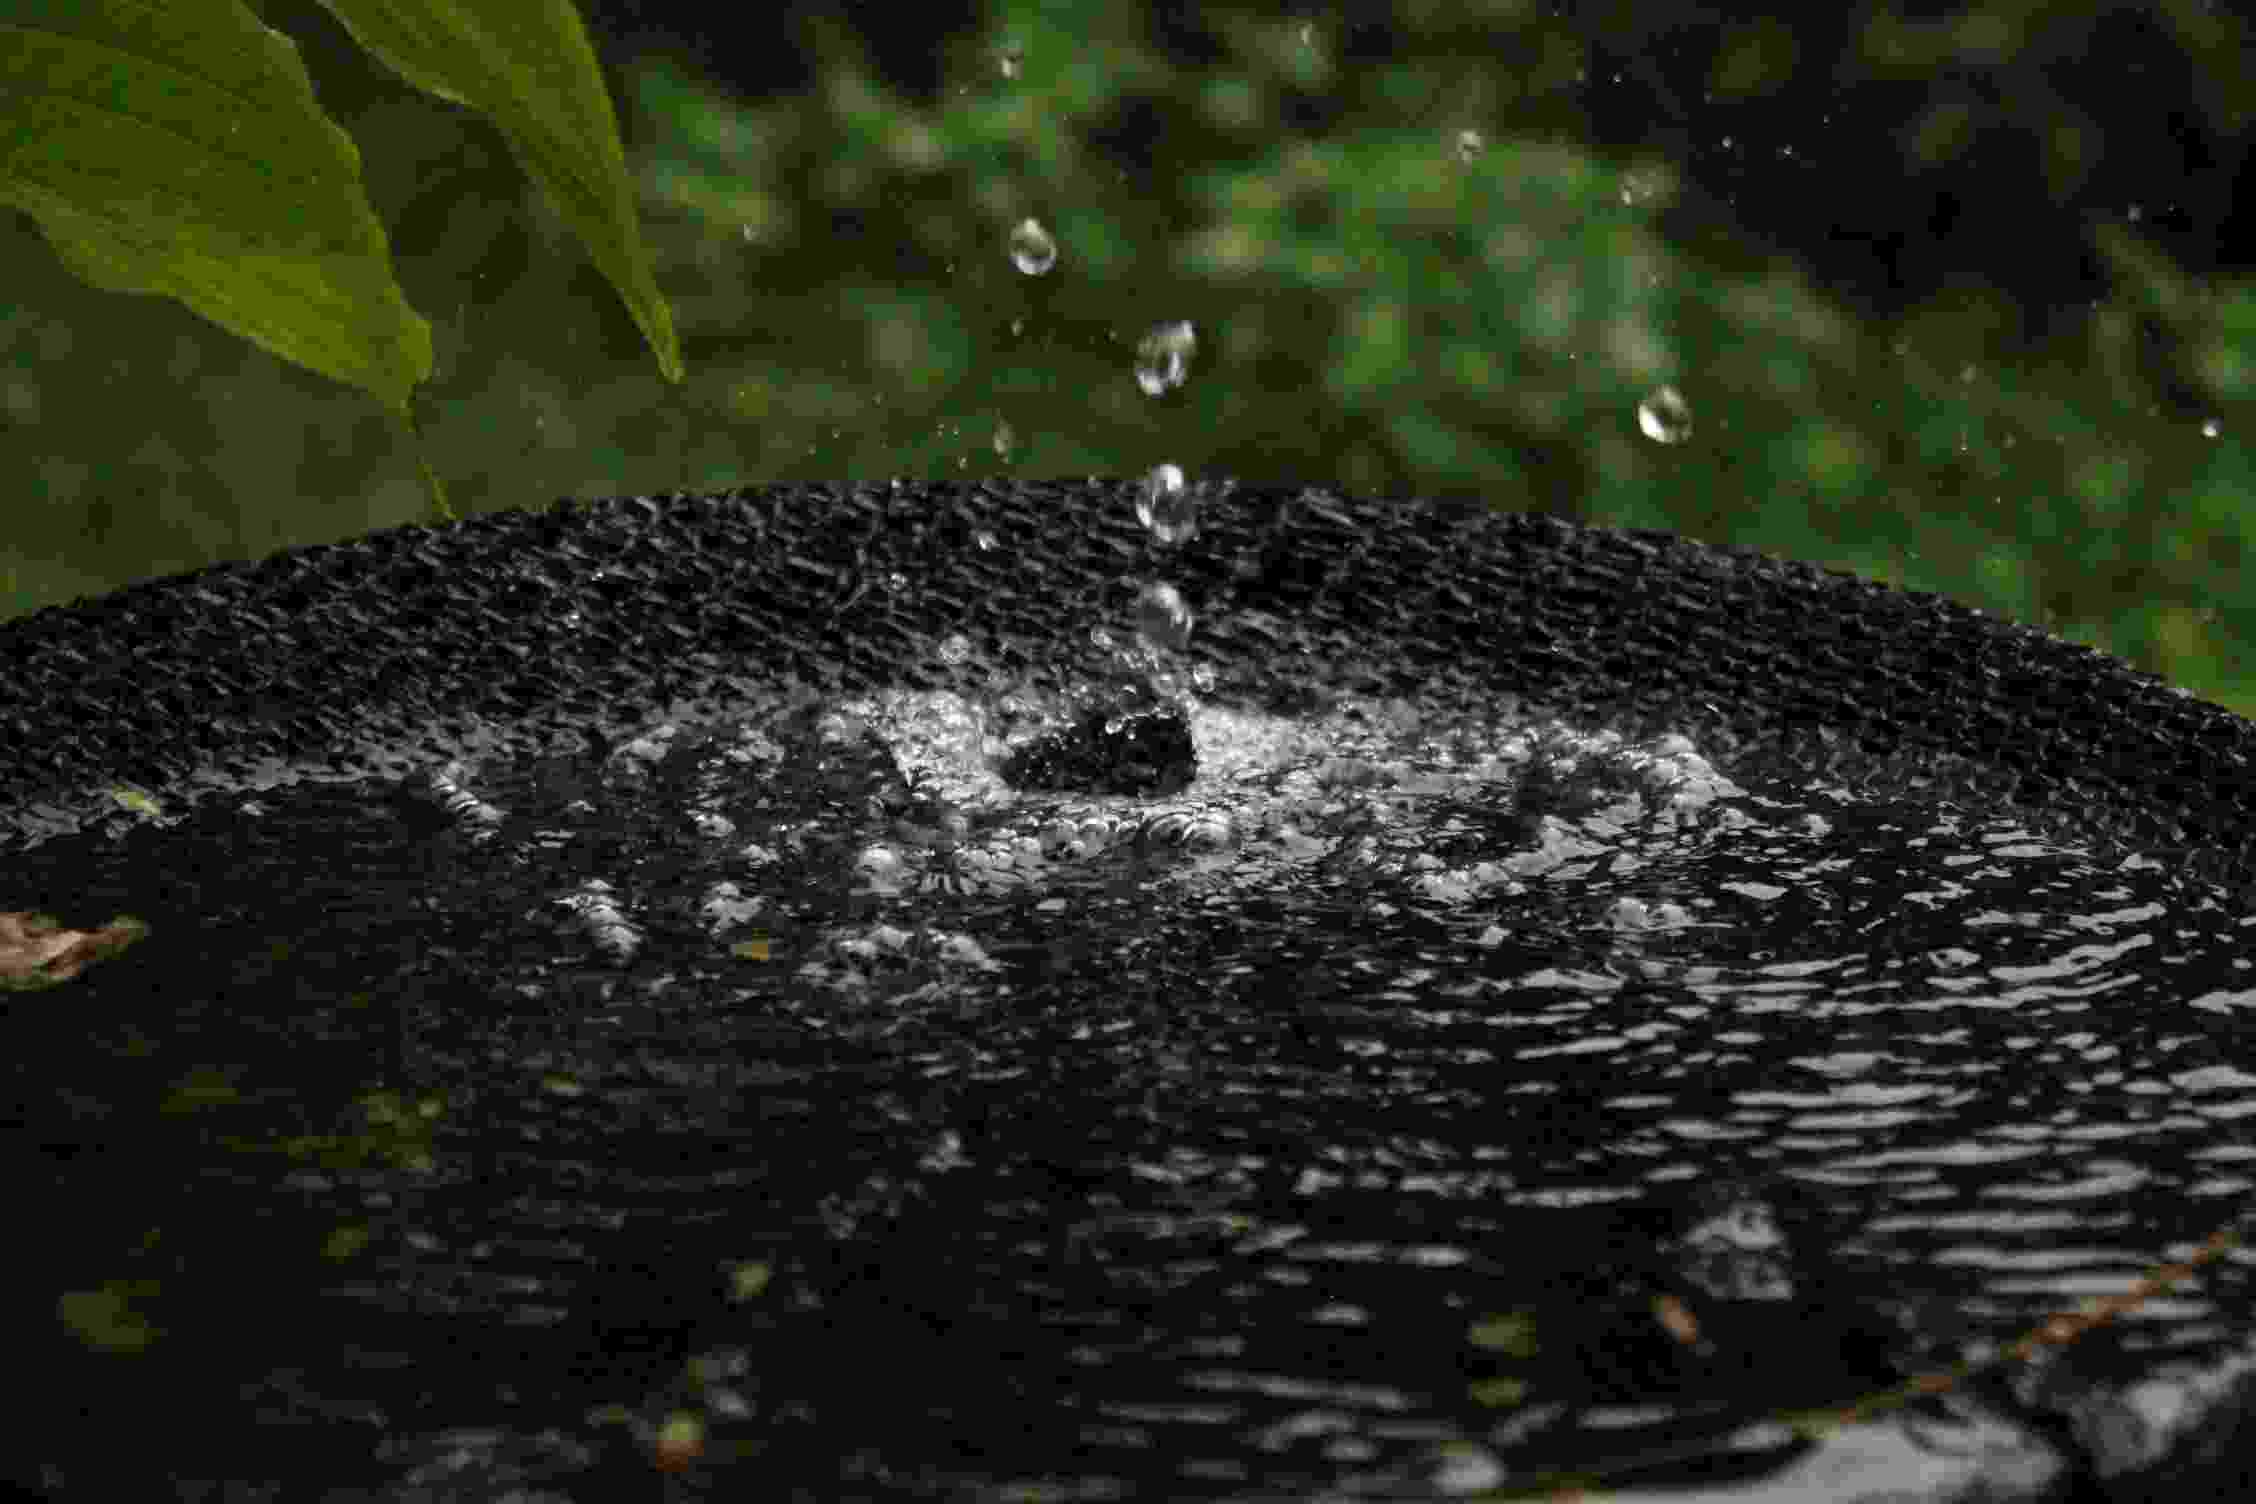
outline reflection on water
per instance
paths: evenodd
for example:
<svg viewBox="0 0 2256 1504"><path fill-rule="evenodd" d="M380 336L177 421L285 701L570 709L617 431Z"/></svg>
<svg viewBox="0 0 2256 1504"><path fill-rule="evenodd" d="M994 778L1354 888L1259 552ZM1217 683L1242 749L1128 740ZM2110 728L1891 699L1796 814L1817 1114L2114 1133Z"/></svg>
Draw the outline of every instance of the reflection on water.
<svg viewBox="0 0 2256 1504"><path fill-rule="evenodd" d="M989 707L935 694L820 706L518 766L456 765L409 789L290 786L24 858L36 886L156 926L131 965L89 980L46 1060L14 1072L56 1166L31 1195L105 1199L49 1251L55 1280L123 1279L149 1226L175 1261L145 1300L167 1335L137 1359L135 1400L205 1419L178 1472L410 1498L606 1499L647 1482L662 1426L684 1479L780 1497L1251 1498L1456 1494L1651 1453L1646 1478L1733 1484L1735 1496L2034 1489L2073 1466L2151 1466L2247 1364L2248 1282L2237 1254L2081 1341L1810 1446L1779 1419L1983 1355L2232 1223L2248 1193L2245 916L2200 882L2142 860L2106 864L1966 811L1723 776L1690 744L1419 723L1403 706L1347 706L1296 721L1194 703ZM443 1102L423 1160L326 1152L345 1104L378 1083ZM180 1108L185 1065L230 1070L231 1097Z"/></svg>

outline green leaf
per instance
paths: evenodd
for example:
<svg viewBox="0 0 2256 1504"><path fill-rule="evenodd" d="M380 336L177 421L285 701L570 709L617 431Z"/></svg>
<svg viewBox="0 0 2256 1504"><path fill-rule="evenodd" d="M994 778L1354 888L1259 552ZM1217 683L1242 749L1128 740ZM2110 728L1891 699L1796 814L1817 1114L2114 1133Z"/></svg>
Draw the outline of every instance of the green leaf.
<svg viewBox="0 0 2256 1504"><path fill-rule="evenodd" d="M108 291L162 293L280 356L362 389L405 416L410 390L431 373L430 327L407 305L392 277L387 240L361 189L358 154L351 140L319 111L296 48L234 0L0 0L0 198L34 217L63 261L81 278Z"/></svg>
<svg viewBox="0 0 2256 1504"><path fill-rule="evenodd" d="M483 113L504 133L520 162L586 244L598 268L618 288L670 381L680 382L685 375L668 304L657 289L647 248L641 238L615 114L594 54L570 0L322 0L361 45L417 88Z"/></svg>
<svg viewBox="0 0 2256 1504"><path fill-rule="evenodd" d="M235 0L0 0L0 199L34 216L66 265L106 290L166 294L278 356L367 391L412 426L411 394L433 371L431 328L407 303L393 276L387 237L366 199L354 142L320 111L296 47ZM413 85L489 116L625 298L670 380L684 376L677 340L638 231L615 115L584 31L568 0L324 0L358 41Z"/></svg>

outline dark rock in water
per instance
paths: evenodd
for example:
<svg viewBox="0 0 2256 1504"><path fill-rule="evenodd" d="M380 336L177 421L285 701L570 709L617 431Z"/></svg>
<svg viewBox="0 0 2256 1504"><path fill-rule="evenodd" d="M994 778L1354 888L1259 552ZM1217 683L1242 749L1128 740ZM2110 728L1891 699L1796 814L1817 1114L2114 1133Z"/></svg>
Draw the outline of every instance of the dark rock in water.
<svg viewBox="0 0 2256 1504"><path fill-rule="evenodd" d="M2256 727L2090 651L1949 604L1734 550L1463 507L1242 487L1164 551L1135 525L1131 484L1008 482L629 498L403 530L144 585L0 626L0 909L149 923L136 947L0 1014L22 1390L0 1467L66 1498L609 1499L662 1491L817 1499L1439 1497L1562 1475L1823 1498L2235 1496L2252 1345L2244 1273L2207 1241L2247 1200L2246 931ZM2123 1321L1813 1441L1788 1421L1996 1351L2168 1257L2201 1271ZM1121 673L1135 574L1180 588L1169 662Z"/></svg>
<svg viewBox="0 0 2256 1504"><path fill-rule="evenodd" d="M1197 771L1197 757L1187 721L1178 709L1142 709L1124 713L1100 707L1086 712L1073 727L1043 736L1013 751L998 768L1005 783L1016 789L1130 796L1160 796L1178 793L1190 785Z"/></svg>

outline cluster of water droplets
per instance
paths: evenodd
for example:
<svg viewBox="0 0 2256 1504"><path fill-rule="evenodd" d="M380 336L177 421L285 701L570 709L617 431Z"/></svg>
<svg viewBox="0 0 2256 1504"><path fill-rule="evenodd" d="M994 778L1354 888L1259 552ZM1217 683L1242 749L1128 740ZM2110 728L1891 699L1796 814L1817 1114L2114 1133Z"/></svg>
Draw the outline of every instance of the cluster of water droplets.
<svg viewBox="0 0 2256 1504"><path fill-rule="evenodd" d="M1156 399L1185 385L1197 347L1196 327L1185 319L1151 325L1137 343L1132 374L1143 395ZM1693 433L1692 406L1676 386L1664 385L1651 390L1635 407L1637 431L1656 444L1674 446L1686 442ZM1048 276L1060 263L1058 238L1038 218L1028 214L1011 226L1006 239L1007 257L1018 272L1029 277ZM1653 170L1642 170L1626 175L1618 196L1624 207L1635 209L1665 197L1665 181ZM1481 130L1463 126L1448 133L1446 150L1465 168L1472 169L1487 150L1488 143ZM1008 40L996 50L999 72L1006 81L1017 81L1025 64L1025 46ZM999 421L992 440L995 453L1007 463L1015 457L1021 438L1007 421ZM1180 469L1164 463L1150 472L1152 486L1180 485ZM1319 45L1312 22L1298 26L1300 45L1313 49ZM1024 319L1012 320L1012 334L1023 333Z"/></svg>

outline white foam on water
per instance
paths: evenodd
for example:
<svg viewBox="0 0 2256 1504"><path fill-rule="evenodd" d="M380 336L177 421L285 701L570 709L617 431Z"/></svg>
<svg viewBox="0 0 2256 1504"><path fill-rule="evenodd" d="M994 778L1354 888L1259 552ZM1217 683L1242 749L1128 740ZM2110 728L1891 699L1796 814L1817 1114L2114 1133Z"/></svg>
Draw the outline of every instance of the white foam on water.
<svg viewBox="0 0 2256 1504"><path fill-rule="evenodd" d="M1433 726L1407 704L1351 703L1301 719L1182 697L1178 704L1196 753L1196 776L1178 792L1154 797L1014 789L999 771L1010 754L1070 723L1074 707L978 702L957 693L905 690L844 699L787 726L781 713L705 728L664 721L618 746L601 771L637 824L660 819L711 847L713 872L694 905L718 947L742 939L792 901L811 853L828 852L853 893L878 904L878 918L838 917L796 969L800 979L849 996L870 996L873 973L903 963L943 987L1001 971L977 933L929 912L935 898L1038 897L1102 873L1168 906L1290 896L1299 885L1348 879L1385 890L1381 903L1445 910L1488 908L1544 882L1610 865L1625 872L1696 827L1740 818L1722 803L1742 793L1680 735L1632 745L1619 734L1510 723ZM599 814L585 797L559 809L531 808L532 786L458 762L432 777L430 789L474 842L497 841L512 810L540 827L527 847L566 833L545 828ZM556 893L603 951L622 964L640 950L635 878L623 870ZM1691 926L1691 915L1666 899L1622 897L1598 920L1630 937Z"/></svg>

